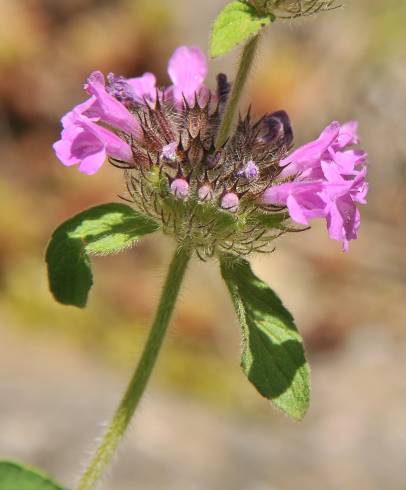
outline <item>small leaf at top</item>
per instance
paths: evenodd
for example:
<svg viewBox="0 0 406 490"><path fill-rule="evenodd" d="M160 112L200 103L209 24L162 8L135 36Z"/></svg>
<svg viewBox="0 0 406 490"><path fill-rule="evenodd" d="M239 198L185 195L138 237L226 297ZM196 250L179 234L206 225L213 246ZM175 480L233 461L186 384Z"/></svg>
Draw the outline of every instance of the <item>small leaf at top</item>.
<svg viewBox="0 0 406 490"><path fill-rule="evenodd" d="M273 18L272 14L266 14L258 12L253 6L241 0L237 0L230 3L222 10L216 19L213 26L210 42L210 55L214 58L225 54L239 44L247 40L259 32L261 28L269 24Z"/></svg>
<svg viewBox="0 0 406 490"><path fill-rule="evenodd" d="M104 255L118 252L129 247L142 236L157 230L159 226L150 218L139 213L129 206L119 203L110 203L94 207L80 213L63 223L55 230L47 247L46 256L50 289L56 300L64 304L82 307L86 305L88 293L93 282L89 255Z"/></svg>
<svg viewBox="0 0 406 490"><path fill-rule="evenodd" d="M47 476L34 469L16 462L10 461L0 461L0 490L64 490L62 486L54 482Z"/></svg>
<svg viewBox="0 0 406 490"><path fill-rule="evenodd" d="M305 358L303 343L300 335L297 330L291 315L286 309L276 294L262 281L254 275L248 262L244 260L235 260L224 258L221 264L222 275L229 289L242 330L243 351L242 356L242 367L247 377L260 393L288 415L297 420L301 420L307 412L310 398L310 370Z"/></svg>

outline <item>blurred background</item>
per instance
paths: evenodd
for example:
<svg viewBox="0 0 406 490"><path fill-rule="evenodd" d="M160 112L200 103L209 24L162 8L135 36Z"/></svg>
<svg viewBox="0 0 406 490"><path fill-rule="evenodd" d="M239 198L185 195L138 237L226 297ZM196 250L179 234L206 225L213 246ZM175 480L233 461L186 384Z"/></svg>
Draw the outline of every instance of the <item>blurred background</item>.
<svg viewBox="0 0 406 490"><path fill-rule="evenodd" d="M271 408L246 381L239 367L239 329L215 263L192 263L173 324L151 384L105 488L112 490L292 490L296 488L318 490L396 490L405 489L406 437L406 212L406 29L406 3L398 0L348 0L346 8L311 19L276 23L265 38L244 107L251 101L255 114L286 108L292 117L298 145L316 137L331 120L359 119L363 146L370 154L370 202L362 210L363 221L359 241L351 243L350 254L342 254L340 244L329 240L323 224L315 223L310 231L281 238L273 255L253 258L254 270L280 294L304 336L313 374L313 401L305 422L296 424ZM59 222L86 207L115 200L123 188L120 171L107 165L92 178L62 167L50 148L60 133L59 118L86 96L81 87L88 73L95 69L130 76L155 71L161 84L167 84L166 61L178 44L197 44L207 51L208 28L225 1L192 2L185 0L0 0L0 457L21 459L43 468L71 487L127 382L145 340L174 243L157 233L122 255L94 260L95 283L87 310L81 311L56 304L48 292L43 254L50 233ZM218 71L234 74L239 51L210 64L210 84Z"/></svg>

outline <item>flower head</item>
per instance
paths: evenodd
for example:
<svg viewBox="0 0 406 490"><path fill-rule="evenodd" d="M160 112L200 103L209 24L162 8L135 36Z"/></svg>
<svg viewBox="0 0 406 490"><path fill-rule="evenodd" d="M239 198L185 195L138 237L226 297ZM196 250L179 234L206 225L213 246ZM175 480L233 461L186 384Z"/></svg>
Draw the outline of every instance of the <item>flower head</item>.
<svg viewBox="0 0 406 490"><path fill-rule="evenodd" d="M164 232L175 237L180 244L192 246L201 258L219 254L247 255L255 251L266 251L273 247L273 240L282 234L299 228L293 223L306 227L313 218L326 218L330 238L342 241L346 250L350 240L356 238L360 222L357 204L364 203L367 190L364 152L348 147L358 143L357 123L333 123L324 130L318 139L289 154L293 140L293 133L289 117L284 110L268 114L254 121L249 113L240 119L234 132L222 147L216 148L215 141L231 85L224 74L217 75L217 89L212 91L203 84L207 71L206 60L199 48L182 46L176 49L169 61L168 71L172 84L168 87L158 87L154 74L146 73L140 77L128 79L109 74L106 80L102 73L93 71L84 87L91 97L63 117L62 137L53 147L64 165L79 165L79 171L89 174L95 173L107 158L115 166L123 170L129 195L136 208L160 222Z"/></svg>

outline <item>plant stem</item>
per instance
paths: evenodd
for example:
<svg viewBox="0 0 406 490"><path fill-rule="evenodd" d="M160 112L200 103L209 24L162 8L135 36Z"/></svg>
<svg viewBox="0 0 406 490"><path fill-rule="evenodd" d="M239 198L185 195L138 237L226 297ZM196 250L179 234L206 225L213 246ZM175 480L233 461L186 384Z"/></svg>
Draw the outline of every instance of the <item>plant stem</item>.
<svg viewBox="0 0 406 490"><path fill-rule="evenodd" d="M217 137L216 142L216 148L220 148L226 141L229 134L232 123L245 85L251 68L252 66L259 40L260 35L258 34L251 39L245 46L242 53L239 66L236 77L233 84L232 90L227 103L225 111Z"/></svg>
<svg viewBox="0 0 406 490"><path fill-rule="evenodd" d="M153 325L140 360L122 400L104 436L91 461L80 480L76 490L93 490L109 464L131 420L145 389L156 361L170 320L178 294L191 254L189 250L179 249L175 254L170 265Z"/></svg>

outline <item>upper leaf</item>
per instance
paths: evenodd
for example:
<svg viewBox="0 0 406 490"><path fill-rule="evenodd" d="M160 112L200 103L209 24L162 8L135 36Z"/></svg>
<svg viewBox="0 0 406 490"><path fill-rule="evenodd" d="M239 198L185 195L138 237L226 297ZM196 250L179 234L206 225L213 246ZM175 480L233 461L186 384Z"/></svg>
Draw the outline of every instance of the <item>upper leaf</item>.
<svg viewBox="0 0 406 490"><path fill-rule="evenodd" d="M216 19L213 26L210 42L210 55L214 58L225 54L239 44L247 40L254 35L258 33L261 28L270 23L273 18L272 14L259 13L254 7L241 0L237 0L230 3L222 10Z"/></svg>
<svg viewBox="0 0 406 490"><path fill-rule="evenodd" d="M130 246L143 235L156 231L159 226L150 218L140 214L130 207L120 203L111 203L94 207L80 213L65 222L54 231L46 252L46 260L48 267L48 275L50 288L56 300L64 304L82 307L86 305L88 293L93 282L89 254L98 255L115 253Z"/></svg>
<svg viewBox="0 0 406 490"><path fill-rule="evenodd" d="M47 476L33 469L11 461L0 461L0 490L64 490L63 487L54 482Z"/></svg>
<svg viewBox="0 0 406 490"><path fill-rule="evenodd" d="M241 325L243 341L242 364L243 369L248 378L262 395L273 402L277 407L296 420L301 420L307 412L310 398L310 370L305 358L303 343L300 335L297 330L291 315L286 309L278 297L266 284L254 275L248 262L243 260L229 262L225 258L221 265L222 274L231 294L236 312Z"/></svg>

